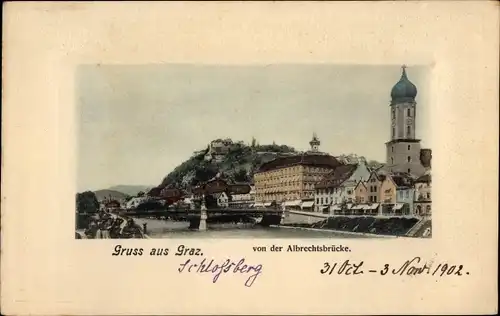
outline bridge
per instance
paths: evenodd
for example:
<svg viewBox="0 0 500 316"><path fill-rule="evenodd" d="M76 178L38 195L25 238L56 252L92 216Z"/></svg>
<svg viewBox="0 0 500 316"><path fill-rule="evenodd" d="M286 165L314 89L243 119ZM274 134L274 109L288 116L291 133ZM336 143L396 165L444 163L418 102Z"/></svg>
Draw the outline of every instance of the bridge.
<svg viewBox="0 0 500 316"><path fill-rule="evenodd" d="M183 221L189 221L191 229L206 230L209 224L216 223L236 223L240 222L257 224L263 226L278 225L282 222L283 216L283 211L276 208L262 209L240 208L224 208L204 209L204 204L201 208L191 209L172 209L150 210L120 210L115 212L119 215L135 218L149 218L153 217L159 219Z"/></svg>
<svg viewBox="0 0 500 316"><path fill-rule="evenodd" d="M212 209L207 209L206 212L208 217L215 216L223 216L225 215L229 216L233 215L244 216L258 217L268 215L280 215L284 212L282 210L273 208L262 209L246 208L216 208ZM195 216L200 216L201 213L201 209L163 209L159 210L132 210L122 211L125 215L132 217L172 217Z"/></svg>

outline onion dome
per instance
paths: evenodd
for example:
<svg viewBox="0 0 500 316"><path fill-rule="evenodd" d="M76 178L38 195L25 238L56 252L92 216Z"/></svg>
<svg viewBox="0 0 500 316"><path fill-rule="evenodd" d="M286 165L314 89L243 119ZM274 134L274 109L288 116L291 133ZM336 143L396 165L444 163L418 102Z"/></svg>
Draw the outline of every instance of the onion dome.
<svg viewBox="0 0 500 316"><path fill-rule="evenodd" d="M406 67L404 64L402 67L402 74L400 79L394 86L391 91L391 105L406 102L414 102L417 94L417 89L415 85L408 79L406 72Z"/></svg>

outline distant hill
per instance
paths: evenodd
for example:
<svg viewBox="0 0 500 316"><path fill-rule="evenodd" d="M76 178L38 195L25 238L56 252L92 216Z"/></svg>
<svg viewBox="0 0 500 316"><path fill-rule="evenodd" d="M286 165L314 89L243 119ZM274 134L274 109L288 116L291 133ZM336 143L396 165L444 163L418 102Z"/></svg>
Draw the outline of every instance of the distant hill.
<svg viewBox="0 0 500 316"><path fill-rule="evenodd" d="M154 186L138 185L119 185L108 188L108 190L117 191L125 194L131 196L135 196L140 192L146 192Z"/></svg>
<svg viewBox="0 0 500 316"><path fill-rule="evenodd" d="M127 194L118 191L106 189L102 190L93 191L95 192L96 197L99 202L106 199L110 199L122 201L123 199L124 201L127 196Z"/></svg>

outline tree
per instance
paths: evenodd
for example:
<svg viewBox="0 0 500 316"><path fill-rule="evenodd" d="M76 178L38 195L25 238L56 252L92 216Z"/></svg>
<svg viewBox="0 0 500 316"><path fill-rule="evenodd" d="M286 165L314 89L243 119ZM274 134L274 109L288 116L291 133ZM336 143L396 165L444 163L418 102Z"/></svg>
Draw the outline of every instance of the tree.
<svg viewBox="0 0 500 316"><path fill-rule="evenodd" d="M255 138L253 137L252 136L251 147L254 148L255 148L257 143Z"/></svg>
<svg viewBox="0 0 500 316"><path fill-rule="evenodd" d="M234 174L234 180L237 182L248 182L248 180L247 171L244 169L238 169Z"/></svg>
<svg viewBox="0 0 500 316"><path fill-rule="evenodd" d="M371 161L368 161L366 165L373 170L373 169L377 169L381 167L382 165L383 167L383 164L379 162L374 160L369 160Z"/></svg>
<svg viewBox="0 0 500 316"><path fill-rule="evenodd" d="M145 192L141 191L139 193L138 191L137 197L143 197L145 194Z"/></svg>
<svg viewBox="0 0 500 316"><path fill-rule="evenodd" d="M82 193L77 193L76 198L76 208L78 213L95 213L99 211L99 203L96 196L94 192L88 191L86 191Z"/></svg>

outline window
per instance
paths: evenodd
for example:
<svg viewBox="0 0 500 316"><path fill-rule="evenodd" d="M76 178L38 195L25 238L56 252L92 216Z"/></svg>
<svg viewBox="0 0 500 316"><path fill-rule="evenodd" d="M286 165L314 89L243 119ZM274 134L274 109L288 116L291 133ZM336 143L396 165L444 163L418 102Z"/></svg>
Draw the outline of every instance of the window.
<svg viewBox="0 0 500 316"><path fill-rule="evenodd" d="M394 164L394 160L392 156L391 159L391 164Z"/></svg>
<svg viewBox="0 0 500 316"><path fill-rule="evenodd" d="M391 152L394 152L394 146L391 147Z"/></svg>
<svg viewBox="0 0 500 316"><path fill-rule="evenodd" d="M411 173L411 169L409 167L408 169L408 173Z"/></svg>
<svg viewBox="0 0 500 316"><path fill-rule="evenodd" d="M352 190L347 190L347 194L350 195L352 194Z"/></svg>
<svg viewBox="0 0 500 316"><path fill-rule="evenodd" d="M431 195L429 191L427 194L427 199L431 199Z"/></svg>
<svg viewBox="0 0 500 316"><path fill-rule="evenodd" d="M395 129L393 126L392 131L392 137L395 137Z"/></svg>
<svg viewBox="0 0 500 316"><path fill-rule="evenodd" d="M411 109L407 109L407 116L410 117L411 115Z"/></svg>
<svg viewBox="0 0 500 316"><path fill-rule="evenodd" d="M408 162L411 162L411 156L408 156L407 159Z"/></svg>
<svg viewBox="0 0 500 316"><path fill-rule="evenodd" d="M392 119L395 119L395 110L392 110Z"/></svg>
<svg viewBox="0 0 500 316"><path fill-rule="evenodd" d="M408 197L409 199L409 191L406 191L405 195L407 199Z"/></svg>
<svg viewBox="0 0 500 316"><path fill-rule="evenodd" d="M408 147L408 151L411 150L411 145L408 145L407 149Z"/></svg>
<svg viewBox="0 0 500 316"><path fill-rule="evenodd" d="M411 128L410 126L407 126L407 136L409 137L410 136Z"/></svg>

